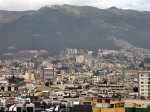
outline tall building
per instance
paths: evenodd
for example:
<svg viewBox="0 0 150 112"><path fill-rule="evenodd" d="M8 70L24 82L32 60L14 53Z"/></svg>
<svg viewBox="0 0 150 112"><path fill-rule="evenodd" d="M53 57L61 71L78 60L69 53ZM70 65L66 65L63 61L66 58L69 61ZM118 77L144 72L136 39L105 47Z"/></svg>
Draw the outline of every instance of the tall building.
<svg viewBox="0 0 150 112"><path fill-rule="evenodd" d="M51 67L47 68L43 68L43 81L45 82L53 79L56 74L55 68L49 68Z"/></svg>
<svg viewBox="0 0 150 112"><path fill-rule="evenodd" d="M138 72L138 90L139 96L150 97L150 71L142 71Z"/></svg>

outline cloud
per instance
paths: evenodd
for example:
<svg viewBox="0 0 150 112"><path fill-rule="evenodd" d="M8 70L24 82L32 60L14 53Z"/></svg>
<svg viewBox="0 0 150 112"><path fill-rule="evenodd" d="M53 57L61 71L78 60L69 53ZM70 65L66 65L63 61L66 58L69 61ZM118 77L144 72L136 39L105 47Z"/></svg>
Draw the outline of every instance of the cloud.
<svg viewBox="0 0 150 112"><path fill-rule="evenodd" d="M119 7L117 8L128 9L132 9L146 11L150 11L150 0L0 0L0 10L36 10L46 5L51 5L58 4L62 5L63 4L67 4L83 6L85 5L90 6L92 6L104 9L104 8L108 8L114 6Z"/></svg>

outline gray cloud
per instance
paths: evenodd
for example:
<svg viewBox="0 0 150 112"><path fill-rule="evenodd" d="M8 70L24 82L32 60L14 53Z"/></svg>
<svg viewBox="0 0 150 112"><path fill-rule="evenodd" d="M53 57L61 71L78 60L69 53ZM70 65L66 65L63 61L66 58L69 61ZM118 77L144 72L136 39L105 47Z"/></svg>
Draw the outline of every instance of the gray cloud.
<svg viewBox="0 0 150 112"><path fill-rule="evenodd" d="M51 5L58 4L62 5L63 4L80 5L81 6L85 5L90 6L94 6L100 8L108 8L114 6L118 7L119 8L126 9L130 9L150 11L150 0L0 0L0 10L36 10L46 5Z"/></svg>

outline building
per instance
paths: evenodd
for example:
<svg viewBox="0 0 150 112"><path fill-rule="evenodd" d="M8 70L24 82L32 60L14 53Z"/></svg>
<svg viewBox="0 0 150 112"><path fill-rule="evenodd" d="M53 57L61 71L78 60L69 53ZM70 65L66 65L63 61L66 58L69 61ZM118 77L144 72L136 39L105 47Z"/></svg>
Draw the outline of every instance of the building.
<svg viewBox="0 0 150 112"><path fill-rule="evenodd" d="M55 68L48 67L50 68L43 68L43 74L42 72L43 76L43 81L46 82L53 79L56 74Z"/></svg>
<svg viewBox="0 0 150 112"><path fill-rule="evenodd" d="M138 87L139 89L138 90L139 96L150 97L150 71L142 71L138 72Z"/></svg>
<svg viewBox="0 0 150 112"><path fill-rule="evenodd" d="M130 81L134 82L132 81L137 82L138 81L137 78L138 80L137 75L137 71L135 70L124 70L124 78L126 81Z"/></svg>
<svg viewBox="0 0 150 112"><path fill-rule="evenodd" d="M83 63L84 61L84 56L82 55L77 55L76 58L76 63Z"/></svg>
<svg viewBox="0 0 150 112"><path fill-rule="evenodd" d="M81 102L80 100L81 104L86 105L84 104L88 105L86 104L93 105L93 108L107 108L120 107L124 107L124 103L122 99L121 98L117 98L116 96L116 98L110 97L86 97L82 99L81 98Z"/></svg>
<svg viewBox="0 0 150 112"><path fill-rule="evenodd" d="M150 104L150 101L149 100L145 100L133 99L128 99L124 101L124 107L129 108L149 108Z"/></svg>
<svg viewBox="0 0 150 112"><path fill-rule="evenodd" d="M28 80L35 80L34 75L34 73L30 73L26 72L25 75L25 79Z"/></svg>
<svg viewBox="0 0 150 112"><path fill-rule="evenodd" d="M15 96L16 95L18 90L18 86L14 84L9 85L1 84L0 87L0 95L5 96Z"/></svg>
<svg viewBox="0 0 150 112"><path fill-rule="evenodd" d="M99 75L94 75L92 78L92 82L95 83L100 83L102 81L102 77Z"/></svg>
<svg viewBox="0 0 150 112"><path fill-rule="evenodd" d="M31 94L31 93L34 94L34 92L35 84L30 80L26 80L22 81L17 84L19 92L18 90L18 92L20 95L25 96Z"/></svg>
<svg viewBox="0 0 150 112"><path fill-rule="evenodd" d="M98 88L100 88L99 93L105 93L105 94L110 92L117 93L125 93L125 85L121 84L100 84L99 83Z"/></svg>

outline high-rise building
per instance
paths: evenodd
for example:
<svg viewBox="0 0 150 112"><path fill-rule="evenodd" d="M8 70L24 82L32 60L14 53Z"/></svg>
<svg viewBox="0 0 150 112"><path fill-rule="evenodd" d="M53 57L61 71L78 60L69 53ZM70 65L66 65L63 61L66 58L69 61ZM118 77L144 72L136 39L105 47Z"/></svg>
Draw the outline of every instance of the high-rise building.
<svg viewBox="0 0 150 112"><path fill-rule="evenodd" d="M150 71L142 71L138 72L138 90L139 96L150 97Z"/></svg>

